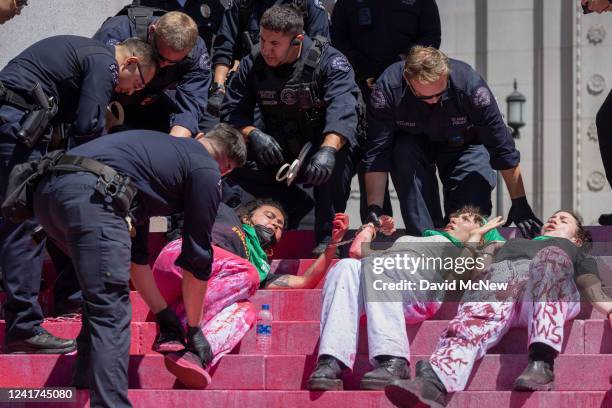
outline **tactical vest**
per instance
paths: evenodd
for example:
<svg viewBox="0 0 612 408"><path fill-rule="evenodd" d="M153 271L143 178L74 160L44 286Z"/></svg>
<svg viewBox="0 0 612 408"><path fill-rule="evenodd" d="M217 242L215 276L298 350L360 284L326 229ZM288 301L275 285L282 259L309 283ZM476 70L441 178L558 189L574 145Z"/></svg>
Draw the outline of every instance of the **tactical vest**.
<svg viewBox="0 0 612 408"><path fill-rule="evenodd" d="M278 77L274 71L266 65L261 55L259 44L252 49L254 81L253 86L256 93L256 100L262 116L266 131L278 141L282 148L286 159L291 160L297 156L302 146L309 141L316 145L322 142L322 132L325 126L326 105L323 99L323 88L318 84L321 57L329 45L328 40L322 37L317 37L310 48L304 51L306 57L298 59L288 80Z"/></svg>

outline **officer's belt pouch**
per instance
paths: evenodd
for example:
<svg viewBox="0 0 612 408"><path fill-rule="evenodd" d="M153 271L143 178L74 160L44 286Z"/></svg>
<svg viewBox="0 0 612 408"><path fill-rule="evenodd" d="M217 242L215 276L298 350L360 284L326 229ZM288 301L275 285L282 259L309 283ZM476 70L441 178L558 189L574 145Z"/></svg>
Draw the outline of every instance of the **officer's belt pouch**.
<svg viewBox="0 0 612 408"><path fill-rule="evenodd" d="M6 192L6 196L1 208L3 217L8 219L14 223L19 223L24 221L33 217L33 194L39 182L55 163L64 155L64 151L60 150L50 152L39 160L16 165L12 170L9 176Z"/></svg>
<svg viewBox="0 0 612 408"><path fill-rule="evenodd" d="M136 188L128 176L120 174L112 168L98 161L87 157L70 155L64 155L52 169L52 171L73 172L84 171L92 173L98 176L98 178L95 190L108 202L112 204L116 214L125 217L129 214L130 206L137 192Z"/></svg>

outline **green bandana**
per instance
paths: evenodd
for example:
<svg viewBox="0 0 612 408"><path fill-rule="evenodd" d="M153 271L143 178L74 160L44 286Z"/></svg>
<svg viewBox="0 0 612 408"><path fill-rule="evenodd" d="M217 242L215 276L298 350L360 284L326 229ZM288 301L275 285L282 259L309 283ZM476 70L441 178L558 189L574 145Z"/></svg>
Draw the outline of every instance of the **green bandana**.
<svg viewBox="0 0 612 408"><path fill-rule="evenodd" d="M455 245L459 247L463 246L462 242L447 232L443 231L431 230L425 230L423 234L424 237L435 235L441 235L445 237L451 241ZM483 237L484 242L486 243L494 241L500 241L504 242L507 240L500 234L499 230L496 228L487 232ZM483 217L485 223L488 222L486 218Z"/></svg>
<svg viewBox="0 0 612 408"><path fill-rule="evenodd" d="M451 235L447 232L443 231L431 230L426 230L422 233L423 237L427 237L437 235L444 236L456 246L459 247L463 247L463 243L459 240Z"/></svg>
<svg viewBox="0 0 612 408"><path fill-rule="evenodd" d="M553 238L554 237L543 235L539 236L538 236L532 239L533 240L537 241L546 240Z"/></svg>
<svg viewBox="0 0 612 408"><path fill-rule="evenodd" d="M256 268L259 274L260 282L265 279L270 270L270 267L266 253L261 246L254 227L243 223L243 227L246 237L246 245L248 249L248 259Z"/></svg>

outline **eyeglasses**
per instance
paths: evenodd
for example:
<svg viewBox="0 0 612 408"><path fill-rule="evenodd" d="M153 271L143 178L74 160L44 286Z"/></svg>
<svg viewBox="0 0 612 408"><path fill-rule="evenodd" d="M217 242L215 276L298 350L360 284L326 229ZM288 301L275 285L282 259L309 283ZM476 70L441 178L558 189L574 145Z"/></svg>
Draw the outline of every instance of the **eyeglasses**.
<svg viewBox="0 0 612 408"><path fill-rule="evenodd" d="M139 75L142 82L142 83L143 88L146 84L146 81L143 75L143 72L140 64L137 60L135 63L136 64ZM133 56L135 57L134 53Z"/></svg>
<svg viewBox="0 0 612 408"><path fill-rule="evenodd" d="M186 56L180 59L176 60L174 60L167 58L160 53L157 45L157 41L155 35L155 33L152 34L153 38L153 41L155 58L160 62L163 63L174 64L178 64L182 62L186 59Z"/></svg>
<svg viewBox="0 0 612 408"><path fill-rule="evenodd" d="M432 99L441 97L447 94L450 86L450 80L447 80L447 82L445 88L441 91L435 94L431 95L417 95L410 81L406 75L404 77L410 89L414 96L416 100L424 101Z"/></svg>

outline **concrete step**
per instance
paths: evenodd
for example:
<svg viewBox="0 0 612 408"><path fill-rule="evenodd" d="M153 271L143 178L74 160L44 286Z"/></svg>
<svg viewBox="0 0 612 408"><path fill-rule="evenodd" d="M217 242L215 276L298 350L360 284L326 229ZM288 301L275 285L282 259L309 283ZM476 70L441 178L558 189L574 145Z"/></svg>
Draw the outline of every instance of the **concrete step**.
<svg viewBox="0 0 612 408"><path fill-rule="evenodd" d="M240 355L227 355L211 370L212 382L208 389L291 390L302 390L316 363L316 356ZM71 366L76 356L38 355L1 355L0 360L0 387L17 387L68 386L70 378ZM610 389L609 378L612 373L612 355L560 355L555 362L556 391L606 391ZM500 355L492 354L484 357L477 365L468 386L468 391L510 391L515 378L521 373L527 363L527 355ZM174 378L165 368L162 355L130 356L129 387L136 389L162 389L181 388ZM358 356L354 369L344 375L345 389L358 389L363 374L372 368L364 356ZM418 361L429 356L413 356L412 365Z"/></svg>
<svg viewBox="0 0 612 408"><path fill-rule="evenodd" d="M382 391L337 391L331 392L285 391L207 390L203 391L187 390L129 390L129 397L135 407L221 407L225 408L296 407L331 408L392 408L393 406L387 399ZM596 391L560 391L525 393L502 391L487 392L475 391L463 391L450 396L448 408L490 407L505 408L612 408L612 392ZM54 403L53 408L89 407L89 393L85 391L77 391L76 401L71 403Z"/></svg>
<svg viewBox="0 0 612 408"><path fill-rule="evenodd" d="M607 322L594 320L574 320L566 324L562 354L612 354L612 330ZM273 341L271 353L282 355L305 355L316 354L318 350L320 326L319 321L295 321L291 322L272 322ZM407 330L412 354L428 354L432 353L442 332L448 325L449 321L439 320L437 321L426 321L419 325L408 325ZM133 322L130 354L137 355L154 353L151 348L158 330L155 322ZM490 352L496 354L527 354L527 328L512 328ZM76 338L81 328L81 323L77 321L57 321L47 320L44 324L45 329L58 336L68 338ZM233 353L242 354L257 354L255 329L251 329ZM368 354L367 334L365 322L361 323L359 339L358 354ZM0 322L0 345L4 339L4 322Z"/></svg>

